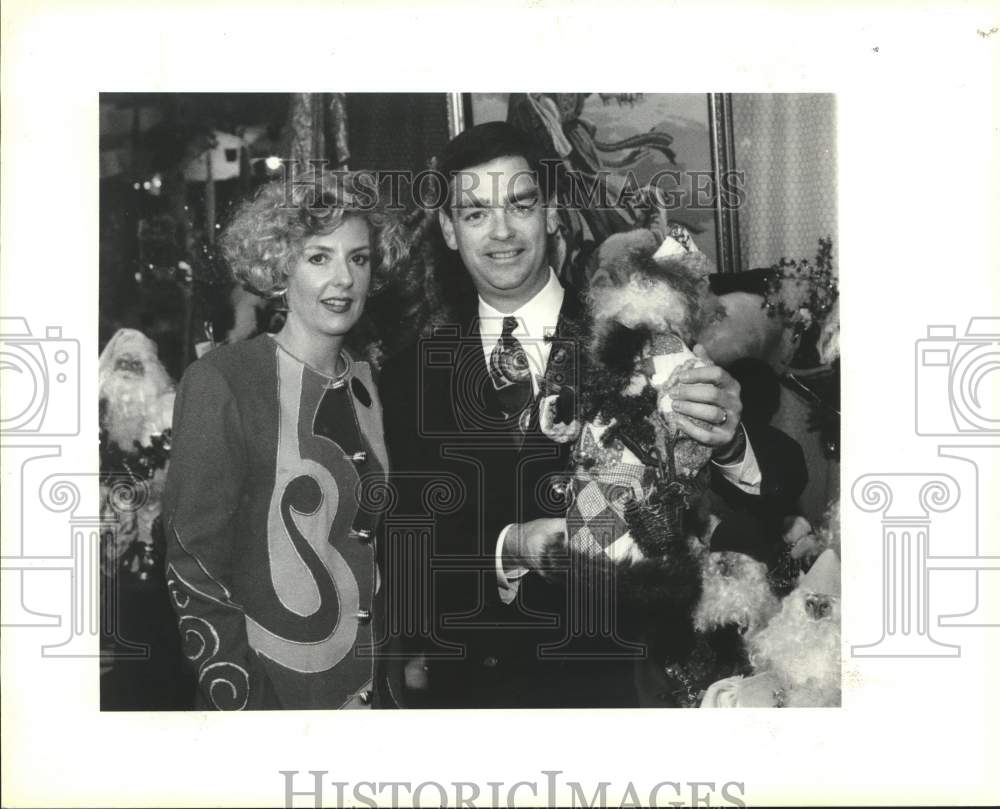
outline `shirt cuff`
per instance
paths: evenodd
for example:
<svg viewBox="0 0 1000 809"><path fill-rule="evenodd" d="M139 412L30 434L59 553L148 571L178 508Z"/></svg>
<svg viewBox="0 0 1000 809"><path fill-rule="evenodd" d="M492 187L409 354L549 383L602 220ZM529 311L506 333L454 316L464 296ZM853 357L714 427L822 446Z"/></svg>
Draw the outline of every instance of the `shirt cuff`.
<svg viewBox="0 0 1000 809"><path fill-rule="evenodd" d="M713 462L727 480L735 486L748 494L759 495L760 491L762 476L749 436L741 422L740 427L744 432L746 439L744 455L741 461L727 464L720 464L714 461Z"/></svg>
<svg viewBox="0 0 1000 809"><path fill-rule="evenodd" d="M518 591L520 578L528 572L527 568L517 567L505 572L503 561L504 541L509 531L513 528L515 524L510 524L501 531L496 545L495 556L495 567L498 591L500 599L503 604L510 604L516 597Z"/></svg>

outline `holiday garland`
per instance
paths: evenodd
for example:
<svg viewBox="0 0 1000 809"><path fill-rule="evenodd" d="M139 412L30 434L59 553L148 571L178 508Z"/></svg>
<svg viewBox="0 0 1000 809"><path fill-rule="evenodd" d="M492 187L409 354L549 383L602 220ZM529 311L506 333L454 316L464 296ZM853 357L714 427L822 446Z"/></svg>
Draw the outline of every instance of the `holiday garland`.
<svg viewBox="0 0 1000 809"><path fill-rule="evenodd" d="M832 238L819 238L819 246L814 262L804 259L796 261L783 257L771 268L766 283L763 306L770 317L779 316L792 325L798 336L819 325L830 312L839 295L837 280L833 268L833 255Z"/></svg>
<svg viewBox="0 0 1000 809"><path fill-rule="evenodd" d="M136 485L143 480L151 480L157 470L165 468L169 459L171 444L171 429L167 428L162 433L151 435L149 446L142 445L137 441L133 441L133 449L126 452L117 443L109 441L107 429L102 429L100 433L100 459L101 481L106 484L124 471Z"/></svg>

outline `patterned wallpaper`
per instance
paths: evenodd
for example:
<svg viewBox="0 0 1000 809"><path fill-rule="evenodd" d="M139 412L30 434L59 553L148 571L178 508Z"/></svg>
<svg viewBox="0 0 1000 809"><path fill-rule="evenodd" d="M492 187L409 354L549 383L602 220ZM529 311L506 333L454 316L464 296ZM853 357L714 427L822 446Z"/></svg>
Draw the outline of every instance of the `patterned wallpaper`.
<svg viewBox="0 0 1000 809"><path fill-rule="evenodd" d="M747 200L739 212L743 269L772 265L782 256L794 259L815 257L819 237L831 236L834 240L835 266L837 225L835 96L831 94L733 94L732 101L736 169L746 172Z"/></svg>
<svg viewBox="0 0 1000 809"><path fill-rule="evenodd" d="M741 247L744 269L771 265L781 258L814 258L820 237L831 236L834 241L834 268L838 268L837 233L835 96L828 94L733 94L732 100L736 169L746 172L747 199L739 214ZM839 496L839 464L824 458L817 434L808 429L809 410L804 401L782 386L780 407L771 424L800 442L809 472L809 481L800 499L799 509L815 526L831 501Z"/></svg>
<svg viewBox="0 0 1000 809"><path fill-rule="evenodd" d="M351 155L350 168L363 168L371 170L403 169L418 172L426 168L430 157L438 153L448 140L448 120L445 93L347 93L348 144Z"/></svg>

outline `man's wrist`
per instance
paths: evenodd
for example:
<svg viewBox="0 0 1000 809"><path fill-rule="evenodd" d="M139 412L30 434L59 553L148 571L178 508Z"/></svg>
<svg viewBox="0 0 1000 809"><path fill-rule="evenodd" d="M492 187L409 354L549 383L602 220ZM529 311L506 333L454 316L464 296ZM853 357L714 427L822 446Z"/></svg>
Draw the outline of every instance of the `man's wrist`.
<svg viewBox="0 0 1000 809"><path fill-rule="evenodd" d="M745 429L740 422L731 442L713 453L713 460L716 464L723 465L735 464L741 462L745 455L747 443L747 439Z"/></svg>

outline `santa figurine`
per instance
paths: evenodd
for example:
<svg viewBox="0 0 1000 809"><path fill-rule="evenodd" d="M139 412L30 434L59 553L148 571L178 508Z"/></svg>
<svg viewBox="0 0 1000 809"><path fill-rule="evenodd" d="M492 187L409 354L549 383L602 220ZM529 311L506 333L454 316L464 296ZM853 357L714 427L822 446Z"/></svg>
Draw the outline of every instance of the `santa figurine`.
<svg viewBox="0 0 1000 809"><path fill-rule="evenodd" d="M620 562L667 557L673 542L675 559L687 555L687 536L681 524L685 513L707 486L707 468L712 450L686 436L676 423L670 391L681 371L708 363L690 349L705 324L720 312L709 287L710 262L692 246L684 229L665 227L640 229L611 236L602 244L590 275L586 320L581 326L580 389L573 407L567 407L565 390L540 402L540 428L555 441L575 441L575 467L570 483L572 498L566 517L569 551ZM696 563L683 565L689 571L698 567Z"/></svg>
<svg viewBox="0 0 1000 809"><path fill-rule="evenodd" d="M590 268L584 318L566 329L566 336L577 344L577 388L546 392L539 404L540 430L555 442L573 442L572 467L566 472L566 544L572 581L585 582L592 595L609 599L620 613L620 629L649 646L652 675L662 671L661 662L677 660L690 650L693 613L701 595L704 518L700 505L708 488L711 449L689 438L677 422L670 394L682 371L711 362L691 349L703 327L719 311L708 281L712 263L695 249L686 230L660 219L643 228L613 235L601 245Z"/></svg>
<svg viewBox="0 0 1000 809"><path fill-rule="evenodd" d="M755 673L748 677L731 677L719 681L707 688L701 707L831 707L840 705L841 632L840 569L839 559L833 548L828 548L817 559L792 592L783 599L780 612L761 630L748 639L749 657Z"/></svg>
<svg viewBox="0 0 1000 809"><path fill-rule="evenodd" d="M692 542L701 566L701 594L692 614L692 635L689 643L674 660L653 661L644 673L647 686L644 693L642 680L638 679L641 705L661 708L666 695L671 703L679 707L698 707L708 686L721 678L752 674L747 642L779 611L779 601L772 591L767 563L760 557L760 544L757 540L755 527L741 517L730 517L723 522L713 515L708 520L705 537L700 542Z"/></svg>
<svg viewBox="0 0 1000 809"><path fill-rule="evenodd" d="M174 383L159 360L155 343L137 330L120 328L106 345L99 358L100 424L102 431L102 516L118 526L109 534L102 559L105 569L121 563L142 579L148 578L155 563L153 527L160 513L160 500L165 480L174 397Z"/></svg>

